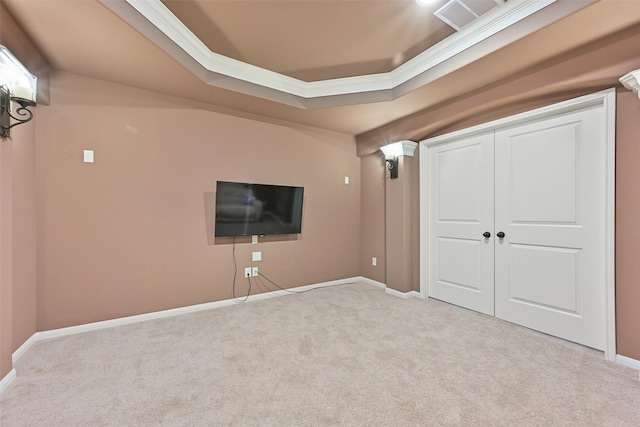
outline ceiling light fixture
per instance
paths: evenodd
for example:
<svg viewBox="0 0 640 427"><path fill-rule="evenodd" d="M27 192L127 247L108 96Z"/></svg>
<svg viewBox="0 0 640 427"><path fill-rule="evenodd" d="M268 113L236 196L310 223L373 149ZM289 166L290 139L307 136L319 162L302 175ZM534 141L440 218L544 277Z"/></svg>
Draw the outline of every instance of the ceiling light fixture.
<svg viewBox="0 0 640 427"><path fill-rule="evenodd" d="M390 172L390 178L394 179L398 178L399 166L398 158L402 156L406 156L413 157L417 144L416 142L408 140L403 140L380 147L380 149L384 154L387 166Z"/></svg>
<svg viewBox="0 0 640 427"><path fill-rule="evenodd" d="M0 137L5 138L10 138L10 129L15 126L30 121L33 117L33 113L28 108L36 105L37 77L30 73L5 46L0 45ZM11 112L11 101L15 102L20 106L16 109L15 116ZM11 119L18 122L11 125Z"/></svg>

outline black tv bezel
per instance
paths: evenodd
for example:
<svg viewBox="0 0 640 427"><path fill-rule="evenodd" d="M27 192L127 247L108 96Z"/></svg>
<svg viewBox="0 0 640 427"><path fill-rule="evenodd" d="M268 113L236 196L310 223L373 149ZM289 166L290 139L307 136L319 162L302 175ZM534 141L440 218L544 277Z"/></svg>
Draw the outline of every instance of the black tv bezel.
<svg viewBox="0 0 640 427"><path fill-rule="evenodd" d="M301 186L275 184L255 182L229 181L225 180L216 180L216 191L214 212L216 212L214 220L214 238L237 237L243 237L256 235L259 236L275 236L294 235L302 233L302 224L304 216L304 192L305 188ZM217 209L219 201L219 192L220 184L232 184L250 187L263 187L287 189L292 189L301 193L299 203L292 208L293 215L298 210L300 215L296 216L299 226L293 229L282 229L276 232L265 230L260 230L256 231L255 227L251 227L251 224L256 224L258 223L241 221L237 223L229 222L218 222ZM245 224L249 229L245 232L225 232L219 228L219 224L223 226L229 224ZM296 209L298 205L299 209Z"/></svg>

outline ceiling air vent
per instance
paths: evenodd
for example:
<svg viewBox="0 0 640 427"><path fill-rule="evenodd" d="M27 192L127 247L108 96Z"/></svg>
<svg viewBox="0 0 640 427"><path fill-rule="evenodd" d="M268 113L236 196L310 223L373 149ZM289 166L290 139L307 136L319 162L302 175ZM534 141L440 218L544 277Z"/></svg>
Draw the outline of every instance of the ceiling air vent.
<svg viewBox="0 0 640 427"><path fill-rule="evenodd" d="M434 15L455 29L459 30L490 10L504 3L506 0L451 0L435 12Z"/></svg>

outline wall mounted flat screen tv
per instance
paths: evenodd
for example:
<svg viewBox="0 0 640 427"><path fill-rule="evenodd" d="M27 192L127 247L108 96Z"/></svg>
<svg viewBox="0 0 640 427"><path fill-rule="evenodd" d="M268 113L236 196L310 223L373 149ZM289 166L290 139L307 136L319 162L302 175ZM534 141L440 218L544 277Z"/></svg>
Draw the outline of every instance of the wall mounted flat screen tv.
<svg viewBox="0 0 640 427"><path fill-rule="evenodd" d="M216 204L215 237L262 235L273 235L296 234L301 233L303 199L304 187L261 184L221 181L217 181L216 192Z"/></svg>

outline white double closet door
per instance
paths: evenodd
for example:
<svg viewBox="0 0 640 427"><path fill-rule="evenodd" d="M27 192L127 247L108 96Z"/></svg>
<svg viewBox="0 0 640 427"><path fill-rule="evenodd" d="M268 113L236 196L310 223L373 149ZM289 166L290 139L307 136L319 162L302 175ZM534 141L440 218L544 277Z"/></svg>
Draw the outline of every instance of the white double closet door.
<svg viewBox="0 0 640 427"><path fill-rule="evenodd" d="M486 129L477 134L463 135L450 142L428 147L428 296L435 298L598 349L605 349L606 343L606 238L606 133L607 120L602 108L586 108L576 111L495 130Z"/></svg>

